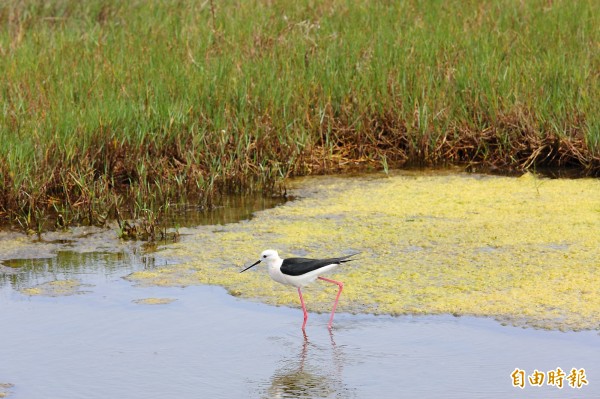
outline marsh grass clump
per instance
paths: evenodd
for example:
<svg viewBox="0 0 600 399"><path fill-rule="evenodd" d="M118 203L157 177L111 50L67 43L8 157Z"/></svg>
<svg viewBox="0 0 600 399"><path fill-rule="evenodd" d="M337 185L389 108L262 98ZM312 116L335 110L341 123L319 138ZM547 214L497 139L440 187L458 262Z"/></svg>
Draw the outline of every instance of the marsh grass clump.
<svg viewBox="0 0 600 399"><path fill-rule="evenodd" d="M137 219L123 219L118 207L115 207L116 213L116 219L119 229L118 234L119 238L129 240L141 240L154 242L157 241L170 241L175 242L181 237L177 228L173 231L169 231L170 229L167 223L165 216L168 212L167 208L160 207L156 213L150 209L142 209Z"/></svg>
<svg viewBox="0 0 600 399"><path fill-rule="evenodd" d="M140 209L153 209L182 200L210 208L223 193L257 191L279 193L281 181L288 176L334 172L351 169L388 169L408 165L467 164L506 171L540 167L575 167L592 176L600 173L599 31L600 7L595 1L452 1L446 2L300 1L277 4L260 0L239 3L186 0L175 2L123 2L112 0L73 1L8 0L0 4L0 204L0 219L34 232L81 223L102 225L119 211L135 219Z"/></svg>

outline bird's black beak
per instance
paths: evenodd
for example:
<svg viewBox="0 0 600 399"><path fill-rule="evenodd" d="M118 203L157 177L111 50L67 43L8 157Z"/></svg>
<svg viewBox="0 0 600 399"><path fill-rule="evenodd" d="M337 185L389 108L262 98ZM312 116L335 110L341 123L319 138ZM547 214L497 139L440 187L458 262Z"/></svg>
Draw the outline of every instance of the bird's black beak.
<svg viewBox="0 0 600 399"><path fill-rule="evenodd" d="M239 272L241 273L255 266L261 262L260 258L259 260L250 266L246 268Z"/></svg>

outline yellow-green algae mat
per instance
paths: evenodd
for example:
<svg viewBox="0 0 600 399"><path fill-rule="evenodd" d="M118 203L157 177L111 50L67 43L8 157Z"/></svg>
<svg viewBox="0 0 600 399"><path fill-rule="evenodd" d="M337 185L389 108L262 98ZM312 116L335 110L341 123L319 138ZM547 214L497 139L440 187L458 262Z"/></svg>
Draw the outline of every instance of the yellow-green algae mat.
<svg viewBox="0 0 600 399"><path fill-rule="evenodd" d="M21 289L20 292L26 295L33 296L47 296L52 297L63 296L67 296L86 293L86 291L80 290L85 287L93 287L89 284L83 284L79 281L74 279L67 279L65 280L55 280L47 282L28 288Z"/></svg>
<svg viewBox="0 0 600 399"><path fill-rule="evenodd" d="M13 387L15 385L8 383L0 383L0 398L4 398L7 397L8 393L9 392L5 391Z"/></svg>
<svg viewBox="0 0 600 399"><path fill-rule="evenodd" d="M282 257L300 256L325 257L361 252L357 260L339 267L333 277L346 283L339 307L339 311L395 315L414 314L443 314L489 316L506 323L561 330L600 329L600 274L598 269L600 228L600 181L593 179L543 179L530 174L517 178L479 175L405 173L383 178L310 178L292 183L303 198L257 214L252 220L224 226L205 227L182 231L187 235L182 242L166 249L160 254L185 260L181 265L134 273L130 278L141 284L176 286L205 283L223 285L233 294L278 305L299 306L296 290L273 282L261 266L239 275L242 267L256 260L263 249L277 249ZM310 311L329 311L337 286L318 282L305 289L306 302Z"/></svg>
<svg viewBox="0 0 600 399"><path fill-rule="evenodd" d="M152 297L150 298L144 298L133 300L133 302L137 304L148 305L162 305L169 304L177 300L173 298L156 298Z"/></svg>

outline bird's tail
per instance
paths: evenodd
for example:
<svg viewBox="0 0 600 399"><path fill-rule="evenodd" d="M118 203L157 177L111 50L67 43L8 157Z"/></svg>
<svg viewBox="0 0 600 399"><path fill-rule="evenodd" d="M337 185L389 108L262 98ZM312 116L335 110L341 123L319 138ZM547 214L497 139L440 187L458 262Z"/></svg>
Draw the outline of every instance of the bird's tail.
<svg viewBox="0 0 600 399"><path fill-rule="evenodd" d="M339 263L343 263L356 260L359 260L359 258L349 259L349 258L359 254L362 252L358 252L356 253L342 257L341 256L338 260Z"/></svg>

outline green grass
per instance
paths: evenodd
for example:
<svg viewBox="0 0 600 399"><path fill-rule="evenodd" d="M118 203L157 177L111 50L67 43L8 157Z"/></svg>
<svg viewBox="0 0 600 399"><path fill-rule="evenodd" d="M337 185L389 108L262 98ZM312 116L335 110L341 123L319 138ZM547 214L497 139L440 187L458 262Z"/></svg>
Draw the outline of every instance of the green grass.
<svg viewBox="0 0 600 399"><path fill-rule="evenodd" d="M95 222L117 205L139 210L192 198L208 205L220 192L274 189L277 182L290 175L331 172L353 165L360 168L398 167L407 163L434 164L468 162L505 168L536 166L576 166L596 175L600 169L600 5L594 1L549 0L447 1L214 1L214 20L210 1L4 0L0 8L0 216L30 229L49 212L66 214L69 222Z"/></svg>

